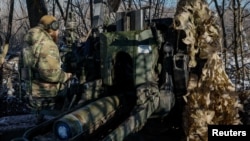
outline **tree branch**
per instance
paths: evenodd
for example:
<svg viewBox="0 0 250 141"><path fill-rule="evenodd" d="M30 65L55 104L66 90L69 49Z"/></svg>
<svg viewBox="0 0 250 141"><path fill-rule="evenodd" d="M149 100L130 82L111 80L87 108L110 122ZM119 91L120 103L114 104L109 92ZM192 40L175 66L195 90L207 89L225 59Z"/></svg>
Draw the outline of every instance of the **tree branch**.
<svg viewBox="0 0 250 141"><path fill-rule="evenodd" d="M62 7L59 2L60 1L56 0L55 1L58 7L62 17L63 17L63 18L65 22L66 18L63 11Z"/></svg>

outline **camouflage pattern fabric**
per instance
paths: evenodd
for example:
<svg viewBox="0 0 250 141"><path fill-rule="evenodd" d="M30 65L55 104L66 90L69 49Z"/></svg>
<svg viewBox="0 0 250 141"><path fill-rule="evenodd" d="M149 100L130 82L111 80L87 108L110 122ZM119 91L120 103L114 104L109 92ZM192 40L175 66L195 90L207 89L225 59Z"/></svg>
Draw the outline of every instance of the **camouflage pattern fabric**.
<svg viewBox="0 0 250 141"><path fill-rule="evenodd" d="M30 89L30 92L33 98L42 98L55 97L60 89L62 85L67 79L66 74L61 68L61 59L60 57L58 48L56 44L53 40L51 36L44 30L40 27L38 26L29 30L27 34L24 38L23 55L22 59L23 67L29 68L31 73L30 76L31 80L26 80L26 83L27 89Z"/></svg>
<svg viewBox="0 0 250 141"><path fill-rule="evenodd" d="M0 45L1 49L0 50L1 50L0 55L0 66L4 63L5 59L6 56L9 48L9 44L4 44L1 48L1 43Z"/></svg>

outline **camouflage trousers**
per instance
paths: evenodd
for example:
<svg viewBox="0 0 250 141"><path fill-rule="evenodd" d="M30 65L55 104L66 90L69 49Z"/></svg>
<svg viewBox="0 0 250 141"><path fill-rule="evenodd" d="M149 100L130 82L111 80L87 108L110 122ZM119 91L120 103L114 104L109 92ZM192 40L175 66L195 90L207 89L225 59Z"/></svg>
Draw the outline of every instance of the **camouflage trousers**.
<svg viewBox="0 0 250 141"><path fill-rule="evenodd" d="M63 107L64 107L67 100L67 88L63 88L65 89L60 90L56 96L52 97L36 97L31 95L30 94L28 99L29 103L30 104L28 104L32 112L32 113L37 114L41 114L39 113L45 114L50 113L54 113L58 112L59 113L63 111Z"/></svg>

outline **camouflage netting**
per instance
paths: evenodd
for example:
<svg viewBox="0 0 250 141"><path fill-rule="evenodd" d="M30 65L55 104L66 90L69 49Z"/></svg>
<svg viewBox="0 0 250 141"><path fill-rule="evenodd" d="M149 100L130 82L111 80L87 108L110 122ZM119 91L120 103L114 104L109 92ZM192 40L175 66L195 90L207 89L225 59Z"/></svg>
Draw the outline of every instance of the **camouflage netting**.
<svg viewBox="0 0 250 141"><path fill-rule="evenodd" d="M216 125L235 125L242 124L239 115L239 110L242 109L238 95L235 91L235 88L228 77L223 66L223 62L219 55L219 52L221 48L221 40L220 29L215 19L214 13L208 9L208 5L205 0L180 0L177 6L177 11L174 20L174 25L175 29L184 31L186 33L186 37L182 41L187 45L190 58L189 67L192 68L197 65L196 57L197 53L201 59L208 59L202 69L201 77L196 74L191 74L190 77L187 95L184 97L187 103L184 111L184 127L188 140L196 141L207 140L207 125L211 124Z"/></svg>

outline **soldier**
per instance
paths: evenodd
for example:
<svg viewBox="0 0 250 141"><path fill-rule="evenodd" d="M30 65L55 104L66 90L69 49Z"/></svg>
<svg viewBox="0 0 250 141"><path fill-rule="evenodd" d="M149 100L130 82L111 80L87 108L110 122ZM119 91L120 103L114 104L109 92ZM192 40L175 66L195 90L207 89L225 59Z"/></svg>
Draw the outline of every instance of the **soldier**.
<svg viewBox="0 0 250 141"><path fill-rule="evenodd" d="M63 102L67 92L66 88L66 83L71 77L71 73L64 72L61 68L61 59L59 54L59 50L56 43L57 43L59 30L59 24L55 17L49 15L45 15L40 19L39 24L35 27L30 29L24 38L24 45L22 51L20 66L21 70L21 77L24 82L29 101L30 107L37 112L42 111L50 111L55 109L61 109L64 103L60 103ZM59 103L57 101L61 101ZM58 104L60 105L58 108Z"/></svg>

